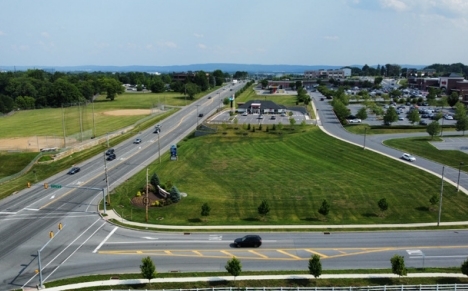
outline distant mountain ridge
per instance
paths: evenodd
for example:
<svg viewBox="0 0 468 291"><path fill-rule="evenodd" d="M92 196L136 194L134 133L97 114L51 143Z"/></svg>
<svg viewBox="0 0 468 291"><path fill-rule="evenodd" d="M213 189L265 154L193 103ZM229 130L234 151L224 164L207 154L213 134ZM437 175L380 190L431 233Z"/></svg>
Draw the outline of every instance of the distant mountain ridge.
<svg viewBox="0 0 468 291"><path fill-rule="evenodd" d="M123 66L100 66L94 65L72 66L0 66L0 71L15 71L13 70L24 71L30 69L40 69L48 71L79 72L94 72L98 71L107 72L129 72L133 71L138 72L150 72L169 73L176 72L197 71L201 70L209 72L219 69L225 72L245 71L251 73L302 73L307 70L332 69L338 69L347 66L315 65L292 65L282 64L272 65L250 64L211 63L206 64L175 65L167 66L143 66L139 65ZM403 68L413 68L420 69L426 67L426 65L399 65ZM364 65L352 65L349 67L355 67L362 68ZM373 65L370 67L377 67L377 65Z"/></svg>

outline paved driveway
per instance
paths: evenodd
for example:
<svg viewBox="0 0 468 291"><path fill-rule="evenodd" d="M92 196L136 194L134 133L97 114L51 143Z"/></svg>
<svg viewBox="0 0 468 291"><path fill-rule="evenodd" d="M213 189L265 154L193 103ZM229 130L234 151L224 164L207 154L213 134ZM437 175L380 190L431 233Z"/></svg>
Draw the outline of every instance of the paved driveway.
<svg viewBox="0 0 468 291"><path fill-rule="evenodd" d="M296 124L301 124L301 122L305 120L307 123L311 122L310 118L302 113L297 111L288 111L288 114L285 116L281 116L281 114L261 114L263 115L255 114L247 114L247 117L241 113L237 113L233 116L230 116L229 111L223 111L215 115L208 120L208 123L219 124L224 122L228 123L232 123L235 117L237 118L239 124L277 124L281 122L283 125L290 124L289 118L289 112L292 112L292 117L296 120ZM262 116L262 118L259 117Z"/></svg>

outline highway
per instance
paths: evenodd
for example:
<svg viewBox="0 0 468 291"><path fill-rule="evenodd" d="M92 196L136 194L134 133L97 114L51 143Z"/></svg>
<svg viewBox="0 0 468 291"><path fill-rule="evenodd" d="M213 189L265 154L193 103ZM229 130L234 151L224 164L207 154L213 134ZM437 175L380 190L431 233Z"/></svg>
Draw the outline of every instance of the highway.
<svg viewBox="0 0 468 291"><path fill-rule="evenodd" d="M65 277L101 273L138 272L141 258L148 255L153 258L159 272L180 271L223 271L227 259L234 255L241 258L244 270L303 270L307 268L307 259L314 253L322 255L324 269L369 268L388 268L390 257L396 253L405 256L407 266L457 266L468 256L467 231L451 231L349 232L325 234L319 232L301 233L261 233L263 244L259 249L235 249L230 246L233 239L244 234L222 233L159 233L129 230L114 226L101 219L97 212L97 203L102 199L102 191L70 188L52 189L43 189L42 183L106 189L103 154L80 164L81 172L71 176L64 172L0 201L0 233L2 240L0 251L0 290L16 289L25 286L34 286L40 281L35 271L38 267L37 252L49 239L49 232L53 231L55 236L41 253L43 280L49 281ZM163 153L193 130L198 122L216 111L222 99L241 88L244 84L236 84L232 92L227 89L211 93L212 99L205 97L182 109L162 122L159 140L152 127L116 147L117 160L107 162L110 191L159 157L159 144ZM331 133L359 144L363 142L362 137L347 133L338 123L327 102L316 101L318 112L323 126ZM401 153L381 145L378 139L369 138L366 146L398 159ZM442 166L419 157L415 164L438 173ZM144 141L139 146L132 143L134 138L140 138ZM462 184L466 189L468 178L463 173ZM447 177L453 181L453 173L447 169ZM203 118L198 117L197 111L204 114ZM64 226L58 233L58 223ZM318 94L312 93L314 98L320 98Z"/></svg>

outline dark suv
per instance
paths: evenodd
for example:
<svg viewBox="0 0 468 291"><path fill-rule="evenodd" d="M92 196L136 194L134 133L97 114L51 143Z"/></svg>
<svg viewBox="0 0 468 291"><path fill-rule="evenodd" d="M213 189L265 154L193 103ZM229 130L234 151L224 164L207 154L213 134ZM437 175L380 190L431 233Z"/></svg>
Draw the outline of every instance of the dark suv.
<svg viewBox="0 0 468 291"><path fill-rule="evenodd" d="M113 149L108 149L105 154L108 156L114 154L115 150Z"/></svg>
<svg viewBox="0 0 468 291"><path fill-rule="evenodd" d="M234 240L234 246L237 247L252 247L256 248L262 245L262 240L260 236L256 235L247 235L241 238L238 238Z"/></svg>

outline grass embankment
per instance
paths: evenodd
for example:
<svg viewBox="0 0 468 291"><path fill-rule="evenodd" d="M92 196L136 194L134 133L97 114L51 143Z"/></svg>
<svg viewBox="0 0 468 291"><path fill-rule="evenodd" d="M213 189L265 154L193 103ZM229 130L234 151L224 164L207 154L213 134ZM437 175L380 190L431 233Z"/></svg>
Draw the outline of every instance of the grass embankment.
<svg viewBox="0 0 468 291"><path fill-rule="evenodd" d="M422 132L427 134L426 127L424 126L417 126L419 125L404 127L392 127L370 126L366 124L354 124L350 125L344 125L344 128L348 131L352 133L359 134L366 134L370 135L375 134L386 134L405 133L409 133ZM452 127L444 127L444 132L452 132L456 129Z"/></svg>
<svg viewBox="0 0 468 291"><path fill-rule="evenodd" d="M5 152L0 152L0 179L17 173L24 169L39 153L35 153L27 152L23 153L11 152L13 153Z"/></svg>
<svg viewBox="0 0 468 291"><path fill-rule="evenodd" d="M179 161L170 161L166 154L161 162L150 165L150 174L156 172L164 185L170 180L182 192L189 194L178 203L164 207L150 207L150 223L175 225L223 225L302 224L367 224L437 222L437 211L429 210L431 196L439 193L440 181L429 174L411 166L332 138L315 128L305 127L304 132L298 126L292 135L289 130L283 130L283 135L265 133L265 125L261 133L256 125L256 133L243 130L228 130L226 135L221 134L187 139L179 144ZM127 220L132 208L132 218L136 221L145 221L145 210L131 205L130 201L139 189L145 185L145 171L142 171L117 188L112 203L119 213L123 211ZM465 220L468 197L461 193L457 193L455 187L447 184L444 190L444 207L441 221L454 221ZM260 219L256 209L266 199L271 209L265 220ZM332 207L326 219L317 212L325 198ZM200 211L202 203L208 203L212 210L207 220L201 218ZM376 202L385 197L390 207L383 216L380 212Z"/></svg>
<svg viewBox="0 0 468 291"><path fill-rule="evenodd" d="M438 142L443 140L436 136L433 141L429 136L427 137L417 137L398 139L393 139L384 141L384 144L397 149L435 161L441 164L456 168L460 167L460 162L464 162L465 165L461 167L461 171L468 171L468 167L466 166L468 163L468 154L461 151L455 150L439 150L429 143L432 141Z"/></svg>
<svg viewBox="0 0 468 291"><path fill-rule="evenodd" d="M46 180L50 177L59 172L69 168L73 165L78 165L82 162L102 152L106 149L106 144L101 144L86 150L82 151L57 161L49 163L39 163L34 165L25 175L2 184L0 188L0 200L22 189L26 188L27 182L33 184L39 181ZM138 132L152 126L156 123L165 118L174 112L174 109L160 116L156 116L138 125L134 131L121 135L116 138L110 140L109 144L111 147L118 144L134 135ZM11 167L21 168L15 172L18 172L22 169L19 163ZM44 187L41 185L34 185L31 187ZM33 159L30 158L23 167ZM12 156L23 155L17 153ZM6 171L1 173L5 175Z"/></svg>
<svg viewBox="0 0 468 291"><path fill-rule="evenodd" d="M347 279L326 279L320 278L316 280L266 280L244 281L240 280L232 281L210 282L201 282L150 284L135 285L113 286L114 289L136 290L141 289L187 289L200 288L223 287L315 287L361 286L390 285L412 285L453 284L468 283L468 278L409 278L401 277L403 278ZM129 279L141 279L141 274L110 274L108 275L96 275L59 280L45 284L47 288L85 282L108 280L111 278L118 278L122 280ZM156 278L200 277L207 277L228 276L227 272L199 272L197 273L158 273ZM333 271L323 270L322 274L355 274L382 273L391 274L391 269L380 269L378 270L337 270ZM408 269L408 273L460 273L459 268L437 269L425 268L427 269ZM309 274L305 271L301 270L299 271L244 272L240 275L276 275L299 274ZM82 291L93 290L108 290L108 286L101 289L99 287L78 289Z"/></svg>

